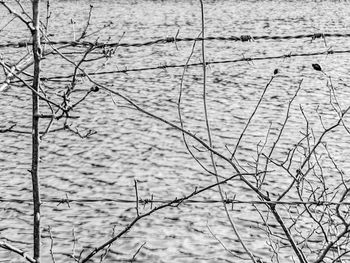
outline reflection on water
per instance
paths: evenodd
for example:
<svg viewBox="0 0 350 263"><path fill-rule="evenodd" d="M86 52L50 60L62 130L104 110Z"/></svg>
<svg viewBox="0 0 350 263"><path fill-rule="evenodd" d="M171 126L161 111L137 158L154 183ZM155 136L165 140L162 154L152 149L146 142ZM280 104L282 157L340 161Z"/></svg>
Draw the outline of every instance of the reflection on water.
<svg viewBox="0 0 350 263"><path fill-rule="evenodd" d="M187 152L180 134L167 126L128 108L117 97L115 106L109 94L99 92L90 97L74 112L81 118L73 122L73 127L96 130L97 134L85 140L64 131L48 135L42 143L41 166L42 198L65 198L66 194L72 199L134 199L133 179L139 180L139 194L141 198L170 199L189 193L197 186L205 186L214 182L214 178L203 171ZM301 104L309 119L316 137L323 131L316 110L320 113L326 126L332 124L336 115L330 111L327 77L313 70L310 64L319 63L332 78L340 104L344 108L350 93L348 86L349 55L307 57L213 65L208 68L208 97L209 113L215 148L228 157L247 120L276 67L281 73L271 84L238 150L237 159L246 169L250 169L256 157L256 144L264 141L271 124L267 147L271 147L285 117L288 103L298 87L299 80L303 79L302 88L292 107L290 120L273 158L280 159L303 136L299 131L305 129L305 122L299 109ZM207 223L221 241L240 255L241 247L232 232L219 203L195 203L165 210L143 220L124 237L112 246L106 262L130 260L140 246L147 242L136 258L143 262L239 262L226 252L208 231ZM74 31L78 33L85 24L91 2L94 6L91 27L92 32L106 24L114 23L98 35L100 41L119 41L123 34L122 42L140 42L175 35L180 28L179 37L194 37L200 33L200 15L198 1L56 1L52 3L52 19L50 27L54 39L73 39ZM205 3L207 36L274 35L290 35L321 32L345 32L350 21L348 3L329 1L209 1ZM135 217L134 203L104 202L73 202L69 205L43 202L43 245L44 261L49 261L50 236L48 230L50 225L54 238L54 253L58 261L69 260L71 253L78 255L82 248L88 249L97 245L111 236L113 227L118 231ZM147 109L178 124L177 105L182 69L136 72L125 74L96 76L95 79L128 96ZM274 55L346 48L350 44L347 38L328 38L326 47L323 40L312 41L308 39L243 42L226 42L214 41L206 43L208 61L264 55ZM3 198L31 199L31 180L27 171L30 166L30 136L7 133L0 135L0 176ZM109 70L179 63L185 63L191 51L192 43L181 43L176 44L122 48L104 65L103 70ZM31 250L31 202L15 203L1 202L1 237L27 250ZM202 73L200 67L188 69L185 78L182 105L185 128L206 139L202 100ZM12 88L1 95L1 127L16 122L18 129L30 130L30 113L29 92L20 88ZM248 246L261 257L271 258L268 247L261 237L265 233L255 223L260 217L252 206L234 205L232 214ZM327 137L329 150L345 172L350 171L349 163L345 161L350 152L346 144L348 137L338 130ZM55 76L72 72L72 66L55 56L43 61L44 76ZM29 40L25 29L19 22L12 22L1 34L2 41ZM269 175L267 188L273 195L281 192L287 179L277 169ZM224 188L230 198L235 195L240 199L257 199L253 193L237 182ZM19 58L18 50L2 48L1 52L6 60L13 62ZM65 83L50 82L45 87L51 95L64 88ZM218 161L219 172L225 177L233 172L226 164ZM196 156L206 165L211 164L207 152L195 151ZM197 198L206 200L219 198L218 192L213 190ZM81 80L76 99L90 87L86 80ZM0 27L9 19L9 15L1 8ZM95 72L101 64L91 63L85 66L88 72ZM197 44L192 62L200 62L200 50ZM2 251L1 258L7 260L14 256ZM190 140L189 144L198 147L197 143ZM150 207L146 205L141 211L147 211ZM74 30L70 19L75 21Z"/></svg>

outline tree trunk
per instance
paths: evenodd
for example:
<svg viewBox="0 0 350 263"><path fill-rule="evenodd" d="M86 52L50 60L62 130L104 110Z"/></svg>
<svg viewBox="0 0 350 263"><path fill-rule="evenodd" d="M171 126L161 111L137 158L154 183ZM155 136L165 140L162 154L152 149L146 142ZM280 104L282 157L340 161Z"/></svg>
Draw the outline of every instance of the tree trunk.
<svg viewBox="0 0 350 263"><path fill-rule="evenodd" d="M40 180L38 172L39 164L40 141L39 140L39 97L34 91L32 94L32 164L31 171L33 191L34 216L34 228L33 232L34 242L34 258L37 263L40 263L40 245L41 241L40 220L40 207L41 203L40 196ZM37 92L39 92L40 78L40 61L41 57L40 38L39 6L41 0L33 0L32 6L33 12L33 22L34 30L32 31L33 45L34 66L34 70L33 89Z"/></svg>

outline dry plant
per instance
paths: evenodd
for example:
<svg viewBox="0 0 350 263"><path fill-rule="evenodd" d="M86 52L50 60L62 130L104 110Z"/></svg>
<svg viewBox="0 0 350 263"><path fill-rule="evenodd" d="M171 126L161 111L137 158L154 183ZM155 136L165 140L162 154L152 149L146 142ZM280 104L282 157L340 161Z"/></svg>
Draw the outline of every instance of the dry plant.
<svg viewBox="0 0 350 263"><path fill-rule="evenodd" d="M64 130L85 139L96 132L91 130L84 133L74 126L74 120L79 117L73 112L90 96L97 92L109 94L116 105L121 101L138 112L175 129L181 134L186 148L191 157L202 167L203 171L215 178L215 183L205 186L197 187L183 197L157 203L154 199L140 199L137 180L134 181L135 195L135 217L124 229L113 229L113 235L102 244L97 244L94 250L75 252L75 232L71 257L78 263L88 262L95 258L101 263L106 259L112 244L125 235L142 219L169 207L176 207L213 188L217 188L224 211L233 236L238 240L244 252L244 257L233 251L232 245L223 243L208 226L210 233L230 255L233 261L244 260L255 262L285 262L285 258L301 263L344 262L348 261L350 230L348 192L348 180L334 157L327 142L327 138L332 132L341 130L345 134L349 133L345 118L349 112L350 106L341 107L331 77L326 74L318 64L313 64L313 69L327 78L330 110L334 116L333 123L325 124L320 113L316 112L324 129L316 135L307 112L300 104L299 112L305 123L304 129L298 132L303 136L297 141L290 143L291 146L283 156L276 154L277 148L286 134L291 115L291 109L303 86L302 78L294 87L294 95L290 97L285 116L275 137L268 131L264 142L257 145L254 165L248 167L238 160L247 131L254 123L256 114L260 109L266 93L279 74L278 69L272 74L238 138L233 149L216 147L213 140L208 105L207 66L214 63L206 61L205 41L209 40L205 34L205 14L202 0L199 1L201 14L201 34L196 38L188 38L187 41L193 41L193 47L185 64L168 67L183 67L177 105L179 123L175 123L157 115L117 90L98 82L94 77L104 71L89 72L86 68L92 62L101 62L100 70L106 61L116 53L118 47L123 46L120 42L111 44L85 41L87 37L98 35L100 31L88 33L93 6L91 6L86 24L81 33L75 36L73 41L54 41L50 39L49 27L51 14L49 1L46 2L46 15L40 15L40 0L32 0L32 14L28 13L20 1L16 0L16 8L5 1L0 1L0 5L8 11L12 16L25 24L32 36L32 42L23 44L28 47L28 51L16 65L9 65L0 57L0 63L5 75L0 88L3 92L12 87L21 86L32 92L32 131L24 131L16 128L14 123L0 130L1 133L27 133L32 135L32 166L30 170L33 188L33 256L7 242L1 241L0 247L18 254L26 261L40 263L41 256L41 241L40 208L41 204L39 164L40 142L45 139L46 134ZM188 67L202 65L202 91L203 117L207 137L200 137L196 131L192 132L187 129L183 112L183 85ZM265 236L265 241L269 248L270 257L263 258L242 234L228 206L239 203L254 207L260 219L258 223L254 223ZM50 56L63 60L73 68L71 75L48 78L42 75L41 62ZM251 200L241 200L227 197L226 192L235 184L241 184L253 194L255 198ZM190 63L197 42L201 42L201 63ZM52 92L45 89L52 80L64 85L64 89ZM286 184L284 189L276 191L273 176L279 176ZM51 244L50 251L52 262L59 262L54 253L54 237L49 227ZM325 165L331 163L337 173L330 182ZM217 165L220 161L231 175L227 177L219 173ZM66 50L78 49L78 61L67 55ZM154 44L181 41L176 37L150 43ZM141 212L139 208L140 204L152 204L151 208L146 212ZM83 78L85 87L89 86L82 95L76 91L81 84ZM207 154L210 160L210 164L203 162L197 155ZM253 37L243 36L232 40L253 41ZM334 50L303 55L335 54ZM137 255L145 244L142 244L132 257L131 263L136 260ZM308 37L325 39L326 34L302 36ZM69 204L71 199L67 197L59 202ZM128 71L124 69L107 73L112 74ZM145 70L163 68L159 66L137 70ZM232 59L221 63L237 62ZM280 58L275 56L260 59ZM299 55L289 53L289 57ZM252 61L245 57L242 61ZM70 80L64 83L62 79Z"/></svg>

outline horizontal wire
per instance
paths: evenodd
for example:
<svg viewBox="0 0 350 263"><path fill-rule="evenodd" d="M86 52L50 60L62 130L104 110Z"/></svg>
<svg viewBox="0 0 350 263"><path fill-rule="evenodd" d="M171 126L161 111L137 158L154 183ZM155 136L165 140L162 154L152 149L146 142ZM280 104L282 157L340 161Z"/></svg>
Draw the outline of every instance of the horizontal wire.
<svg viewBox="0 0 350 263"><path fill-rule="evenodd" d="M181 38L175 37L168 37L145 42L129 43L122 43L118 42L110 43L93 42L85 41L68 41L64 40L58 41L42 41L41 44L56 45L61 45L82 46L80 47L89 46L93 46L97 48L114 47L138 47L154 45L158 44L162 44L183 42L202 41L202 40L209 41L239 41L244 42L258 40L285 40L296 39L311 38L312 41L318 38L339 37L350 37L350 33L314 33L312 34L289 35L281 36L272 36L268 35L256 36L248 35L234 36L224 37L220 36L216 37L215 36L202 38L190 37ZM26 47L32 45L32 42L26 41L21 41L19 42L12 42L0 44L0 48L4 48L9 47L19 48Z"/></svg>
<svg viewBox="0 0 350 263"><path fill-rule="evenodd" d="M245 57L238 59L227 60L213 61L207 61L206 64L207 66L211 65L222 64L245 62L261 61L266 60L283 59L295 57L303 57L324 55L343 54L350 53L350 50L327 50L323 51L308 53L293 53L291 52L287 54L274 56L252 57ZM201 62L196 62L198 63L182 64L165 65L147 67L135 68L127 68L120 70L106 71L86 73L90 76L98 75L119 74L126 74L130 72L139 72L153 70L162 70L174 68L181 68L186 67L186 68L198 66L202 66L204 64ZM60 76L42 77L40 81L57 81L63 79L68 79L73 77L75 75L71 74L71 75ZM78 73L75 77L83 77L86 76L82 73ZM12 81L12 83L21 82L19 81ZM5 82L0 82L1 85Z"/></svg>
<svg viewBox="0 0 350 263"><path fill-rule="evenodd" d="M234 199L225 199L224 201L216 199L207 200L203 200L195 199L184 200L181 198L174 203L190 203L194 204L196 203L209 204L220 203L224 202L228 204L260 204L265 205L265 204L288 205L304 205L327 206L350 205L350 202L343 202L321 201L272 201L248 200L246 201ZM62 198L64 199L56 198L42 198L42 203L56 203L60 204L79 203L91 203L102 202L125 203L136 203L135 199L132 200L128 199L123 199L103 198L99 199L89 198L74 199L70 199ZM139 199L139 204L162 204L167 203L174 202L174 199ZM22 199L10 198L8 199L4 198L0 198L0 202L5 203L32 203L32 200L26 199Z"/></svg>
<svg viewBox="0 0 350 263"><path fill-rule="evenodd" d="M236 59L229 60L209 61L205 62L207 66L211 65L245 62L260 61L265 60L282 59L294 57L302 57L324 55L341 54L350 53L350 50L328 50L324 51L308 53L290 53L283 55L272 56L256 57L247 57ZM198 66L202 66L203 64L201 61L196 63L184 64L176 64L168 65L164 64L164 65L148 67L124 69L120 70L106 71L87 73L89 76L98 75L102 75L122 73L135 72L164 69L173 68L193 67ZM73 73L72 75L45 77L41 78L42 81L53 80L64 79L73 77ZM82 73L80 73L75 76L82 77L86 76Z"/></svg>

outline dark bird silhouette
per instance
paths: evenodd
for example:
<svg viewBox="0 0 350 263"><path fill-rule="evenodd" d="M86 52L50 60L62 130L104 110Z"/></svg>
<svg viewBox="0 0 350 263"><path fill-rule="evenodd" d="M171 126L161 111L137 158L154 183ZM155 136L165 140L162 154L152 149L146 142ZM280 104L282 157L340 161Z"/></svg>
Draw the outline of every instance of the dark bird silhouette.
<svg viewBox="0 0 350 263"><path fill-rule="evenodd" d="M278 74L279 72L279 70L277 69L274 70L274 75Z"/></svg>
<svg viewBox="0 0 350 263"><path fill-rule="evenodd" d="M313 69L317 71L322 71L322 69L320 65L318 64L312 64Z"/></svg>

